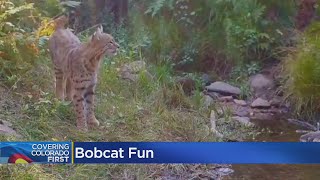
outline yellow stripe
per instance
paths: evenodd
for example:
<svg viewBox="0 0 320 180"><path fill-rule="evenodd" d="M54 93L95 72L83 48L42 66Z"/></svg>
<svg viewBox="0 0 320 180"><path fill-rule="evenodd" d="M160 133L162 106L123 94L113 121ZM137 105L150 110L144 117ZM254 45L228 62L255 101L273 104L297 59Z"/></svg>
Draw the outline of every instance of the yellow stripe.
<svg viewBox="0 0 320 180"><path fill-rule="evenodd" d="M72 142L72 164L74 164L74 142Z"/></svg>

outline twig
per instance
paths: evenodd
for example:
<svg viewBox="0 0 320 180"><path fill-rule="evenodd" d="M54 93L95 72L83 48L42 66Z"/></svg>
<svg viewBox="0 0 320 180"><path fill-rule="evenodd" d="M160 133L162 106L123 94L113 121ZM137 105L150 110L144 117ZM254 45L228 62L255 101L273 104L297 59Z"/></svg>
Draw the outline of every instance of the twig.
<svg viewBox="0 0 320 180"><path fill-rule="evenodd" d="M218 137L222 138L223 136L221 133L216 130L216 116L214 111L212 109L210 116L211 127L211 131Z"/></svg>
<svg viewBox="0 0 320 180"><path fill-rule="evenodd" d="M100 24L97 24L93 26L81 31L75 34L78 35L79 35L84 32L95 28L101 25L102 25L102 23L98 23Z"/></svg>

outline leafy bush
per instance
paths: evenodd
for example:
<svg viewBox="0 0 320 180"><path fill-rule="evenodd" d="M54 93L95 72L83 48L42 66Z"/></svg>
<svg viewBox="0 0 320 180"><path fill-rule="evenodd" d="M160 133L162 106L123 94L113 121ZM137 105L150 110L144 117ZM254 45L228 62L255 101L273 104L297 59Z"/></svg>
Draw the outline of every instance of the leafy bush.
<svg viewBox="0 0 320 180"><path fill-rule="evenodd" d="M202 63L207 64L206 61L213 61L224 58L224 61L228 61L233 63L253 61L260 61L277 56L278 50L277 48L288 44L286 36L287 28L294 27L289 16L293 15L295 11L295 3L292 1L281 2L273 0L269 1L253 0L244 1L230 0L204 0L200 1L180 0L174 1L170 0L164 1L158 1L154 0L150 1L141 0L137 2L146 4L144 5L139 5L135 2L131 2L132 8L131 16L135 17L132 25L136 27L135 23L139 21L139 28L132 29L139 32L142 27L149 33L144 33L152 43L145 45L147 59L154 61L165 59L171 59L173 64L177 65L178 69L187 69L185 65L188 67L193 67L193 70L202 69L209 69L208 67L204 68L199 67ZM147 16L137 17L143 13Z"/></svg>
<svg viewBox="0 0 320 180"><path fill-rule="evenodd" d="M20 75L18 74L26 72L35 61L39 53L39 49L37 47L37 40L34 34L28 32L27 28L25 29L21 27L19 23L21 20L20 16L16 16L20 13L27 11L31 12L34 8L33 9L33 4L21 4L16 5L9 1L0 1L2 14L0 16L0 76L10 80L16 80L16 78L12 78Z"/></svg>
<svg viewBox="0 0 320 180"><path fill-rule="evenodd" d="M59 5L59 0L37 1L34 3L26 3L31 1L15 1L6 0L0 2L0 45L0 77L6 81L10 86L17 83L17 81L27 73L36 63L40 59L46 59L41 55L47 56L47 51L46 42L48 38L54 31L54 27L49 18L41 15L47 15L51 16L56 15L63 9Z"/></svg>
<svg viewBox="0 0 320 180"><path fill-rule="evenodd" d="M286 61L285 67L285 71L286 81L284 88L285 88L286 95L295 108L296 112L302 115L306 115L310 117L314 116L316 112L319 112L320 108L319 101L320 103L320 90L319 92L320 81L320 23L315 23L311 25L305 33L303 33L299 43L294 52L289 55Z"/></svg>
<svg viewBox="0 0 320 180"><path fill-rule="evenodd" d="M60 5L60 1L58 0L46 0L44 1L34 1L34 6L38 12L42 14L42 16L53 17L60 13L62 11L62 7ZM61 2L66 4L70 1L64 1L66 2Z"/></svg>

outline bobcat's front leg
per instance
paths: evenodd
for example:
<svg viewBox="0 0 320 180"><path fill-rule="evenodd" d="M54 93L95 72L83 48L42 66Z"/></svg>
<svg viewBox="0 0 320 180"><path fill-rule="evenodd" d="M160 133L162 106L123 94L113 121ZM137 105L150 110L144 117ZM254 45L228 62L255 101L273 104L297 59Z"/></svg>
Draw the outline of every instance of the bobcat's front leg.
<svg viewBox="0 0 320 180"><path fill-rule="evenodd" d="M86 116L88 121L88 125L92 127L96 127L99 126L100 123L99 122L96 118L94 112L94 95L95 85L90 85L87 89L84 95L85 102L86 104L87 116Z"/></svg>
<svg viewBox="0 0 320 180"><path fill-rule="evenodd" d="M72 98L74 109L76 114L77 122L77 128L81 130L86 131L88 130L86 118L85 105L84 100L85 102L84 96L85 88L83 87L74 87L73 93L74 91L73 100Z"/></svg>

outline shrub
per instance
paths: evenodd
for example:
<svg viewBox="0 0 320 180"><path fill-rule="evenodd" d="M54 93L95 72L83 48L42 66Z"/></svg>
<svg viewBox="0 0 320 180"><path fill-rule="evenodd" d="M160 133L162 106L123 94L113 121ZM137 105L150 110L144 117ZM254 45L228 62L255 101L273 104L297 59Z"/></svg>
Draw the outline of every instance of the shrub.
<svg viewBox="0 0 320 180"><path fill-rule="evenodd" d="M284 86L287 98L294 106L295 111L301 115L314 116L320 109L320 93L319 89L320 85L320 23L314 23L303 33L301 38L294 52L293 52L288 56L286 61L285 68L286 81Z"/></svg>
<svg viewBox="0 0 320 180"><path fill-rule="evenodd" d="M31 33L31 29L24 25L25 19L21 13L26 13L27 11L32 14L34 8L32 3L29 4L25 3L18 4L14 4L10 1L1 1L0 4L2 6L1 10L0 21L0 77L4 78L5 80L9 80L9 82L13 83L24 73L30 69L35 62L39 54L38 44L36 36L34 33Z"/></svg>
<svg viewBox="0 0 320 180"><path fill-rule="evenodd" d="M174 1L170 0L166 1L158 1L154 0L150 1L140 0L145 5L139 5L135 2L132 2L131 17L135 17L133 23L139 22L138 28L133 29L139 32L142 26L148 33L148 37L151 42L144 47L146 57L154 62L164 59L170 59L175 66L175 69L186 71L214 69L217 65L216 61L224 62L225 65L217 69L230 69L227 65L240 62L245 63L249 61L261 61L270 58L274 58L277 54L277 48L287 44L286 29L294 26L289 17L294 14L295 5L293 1L280 2L273 0L269 1L253 0L249 0L244 3L242 1L230 0L206 0L198 1L182 0ZM146 14L142 17L138 17L137 14ZM231 72L227 70L224 72Z"/></svg>

